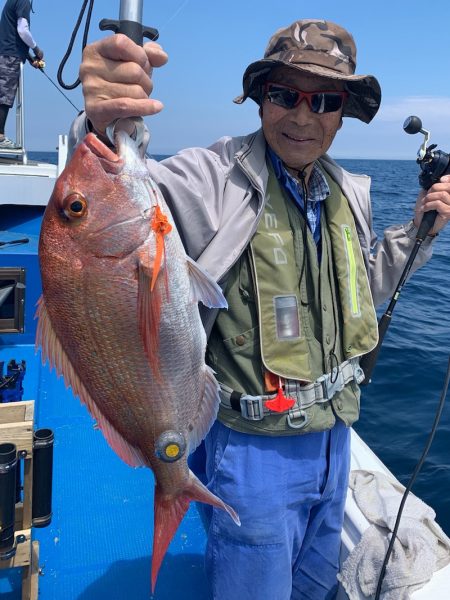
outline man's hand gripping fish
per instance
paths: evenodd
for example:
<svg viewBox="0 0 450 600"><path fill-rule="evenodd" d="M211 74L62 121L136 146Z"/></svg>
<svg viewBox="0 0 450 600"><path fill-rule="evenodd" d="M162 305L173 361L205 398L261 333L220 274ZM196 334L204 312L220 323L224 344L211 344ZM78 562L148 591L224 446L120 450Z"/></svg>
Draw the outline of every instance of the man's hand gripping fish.
<svg viewBox="0 0 450 600"><path fill-rule="evenodd" d="M162 194L152 180L133 140L122 131L117 136L118 156L90 133L79 146L57 182L42 223L39 250L43 292L38 309L39 322L37 342L42 348L43 361L48 360L87 407L115 452L131 466L149 466L154 473L156 482L152 571L152 590L166 550L192 499L225 509L238 525L238 515L221 500L208 491L188 468L187 457L204 438L216 416L218 407L218 385L211 370L204 362L206 338L199 315L198 300L210 307L226 307L226 302L218 285L187 256Z"/></svg>

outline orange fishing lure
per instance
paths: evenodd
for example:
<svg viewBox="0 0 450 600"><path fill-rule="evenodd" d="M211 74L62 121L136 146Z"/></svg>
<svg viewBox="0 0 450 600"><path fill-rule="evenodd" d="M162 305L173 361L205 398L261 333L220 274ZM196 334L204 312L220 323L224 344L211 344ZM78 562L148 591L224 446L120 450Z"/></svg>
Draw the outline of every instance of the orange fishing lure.
<svg viewBox="0 0 450 600"><path fill-rule="evenodd" d="M156 232L156 252L150 288L152 292L161 267L162 260L164 252L164 236L168 234L172 230L172 226L169 222L167 216L163 213L157 204L151 225L152 230Z"/></svg>

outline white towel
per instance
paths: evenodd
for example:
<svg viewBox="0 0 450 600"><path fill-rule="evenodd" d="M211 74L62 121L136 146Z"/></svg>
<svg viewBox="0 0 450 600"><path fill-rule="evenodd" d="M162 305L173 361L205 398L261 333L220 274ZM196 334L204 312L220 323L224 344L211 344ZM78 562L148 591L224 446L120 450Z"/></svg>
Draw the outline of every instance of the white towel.
<svg viewBox="0 0 450 600"><path fill-rule="evenodd" d="M395 523L401 500L405 489L400 483L383 473L375 471L355 470L350 473L349 487L353 490L355 500L360 510L371 524L346 560L338 577L351 600L373 597L376 591L379 576ZM412 592L420 588L431 579L433 572L450 563L450 540L435 521L435 512L428 505L409 492L403 511L396 539L383 582L381 598L385 600L407 600Z"/></svg>

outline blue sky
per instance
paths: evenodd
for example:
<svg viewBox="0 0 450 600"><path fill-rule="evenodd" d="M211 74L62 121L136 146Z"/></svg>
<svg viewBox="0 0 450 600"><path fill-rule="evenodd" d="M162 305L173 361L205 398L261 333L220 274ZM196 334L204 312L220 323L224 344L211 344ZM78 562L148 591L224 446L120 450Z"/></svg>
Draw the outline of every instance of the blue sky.
<svg viewBox="0 0 450 600"><path fill-rule="evenodd" d="M422 137L404 134L402 124L409 114L419 114L425 128L431 131L433 141L445 150L450 151L450 78L449 74L450 4L447 0L420 1L385 0L369 3L353 0L323 0L311 9L312 3L295 1L241 0L216 1L198 0L165 0L161 2L144 0L144 23L160 29L160 42L169 54L169 64L154 73L154 97L164 102L166 109L159 115L145 120L151 131L150 153L167 154L188 146L205 146L224 135L240 135L255 130L259 125L256 105L250 101L239 107L231 100L241 92L242 74L249 63L262 57L268 39L275 30L299 18L325 18L343 25L354 35L358 50L357 73L371 73L379 79L383 92L382 109L369 126L347 118L332 147L331 155L340 158L415 158ZM43 75L26 65L25 75L26 145L29 150L55 150L59 133L66 133L76 112ZM32 17L31 30L38 44L45 51L46 73L55 83L57 70L67 46L83 0L34 0L35 13ZM107 34L98 31L98 23L103 17L118 18L120 1L96 0L89 38L90 42ZM71 83L76 78L81 56L79 37L64 77ZM76 106L83 107L81 89L65 92ZM8 118L7 133L14 137L14 113Z"/></svg>

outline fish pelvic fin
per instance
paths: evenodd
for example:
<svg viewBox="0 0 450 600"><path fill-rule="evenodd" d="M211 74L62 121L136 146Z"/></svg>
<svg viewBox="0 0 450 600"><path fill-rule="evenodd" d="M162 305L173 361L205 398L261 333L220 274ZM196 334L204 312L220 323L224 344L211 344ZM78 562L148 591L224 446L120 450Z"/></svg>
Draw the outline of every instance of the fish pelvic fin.
<svg viewBox="0 0 450 600"><path fill-rule="evenodd" d="M155 588L157 576L163 559L169 545L180 523L188 509L190 501L197 501L206 503L226 511L237 525L240 526L240 521L236 512L229 506L207 489L193 473L189 470L189 477L187 483L180 494L176 496L163 494L160 489L156 485L155 494L155 521L153 547L151 580L153 593Z"/></svg>
<svg viewBox="0 0 450 600"><path fill-rule="evenodd" d="M209 308L228 308L227 302L219 285L214 281L209 273L208 273L194 261L190 257L186 257L191 286L191 301L196 303L200 301Z"/></svg>
<svg viewBox="0 0 450 600"><path fill-rule="evenodd" d="M218 412L220 400L219 395L219 385L215 377L214 371L207 365L204 366L204 385L202 399L198 406L198 411L195 415L192 421L192 428L189 439L189 452L193 452L205 437L215 420Z"/></svg>
<svg viewBox="0 0 450 600"><path fill-rule="evenodd" d="M41 296L37 304L36 317L38 321L36 340L36 351L41 347L41 359L43 365L48 361L51 370L55 369L58 377L63 375L65 386L71 388L73 392L87 408L92 417L96 420L98 426L110 446L121 459L130 466L145 466L146 462L140 451L128 443L123 437L111 424L98 407L75 370L69 357L65 351L52 325L43 297Z"/></svg>

